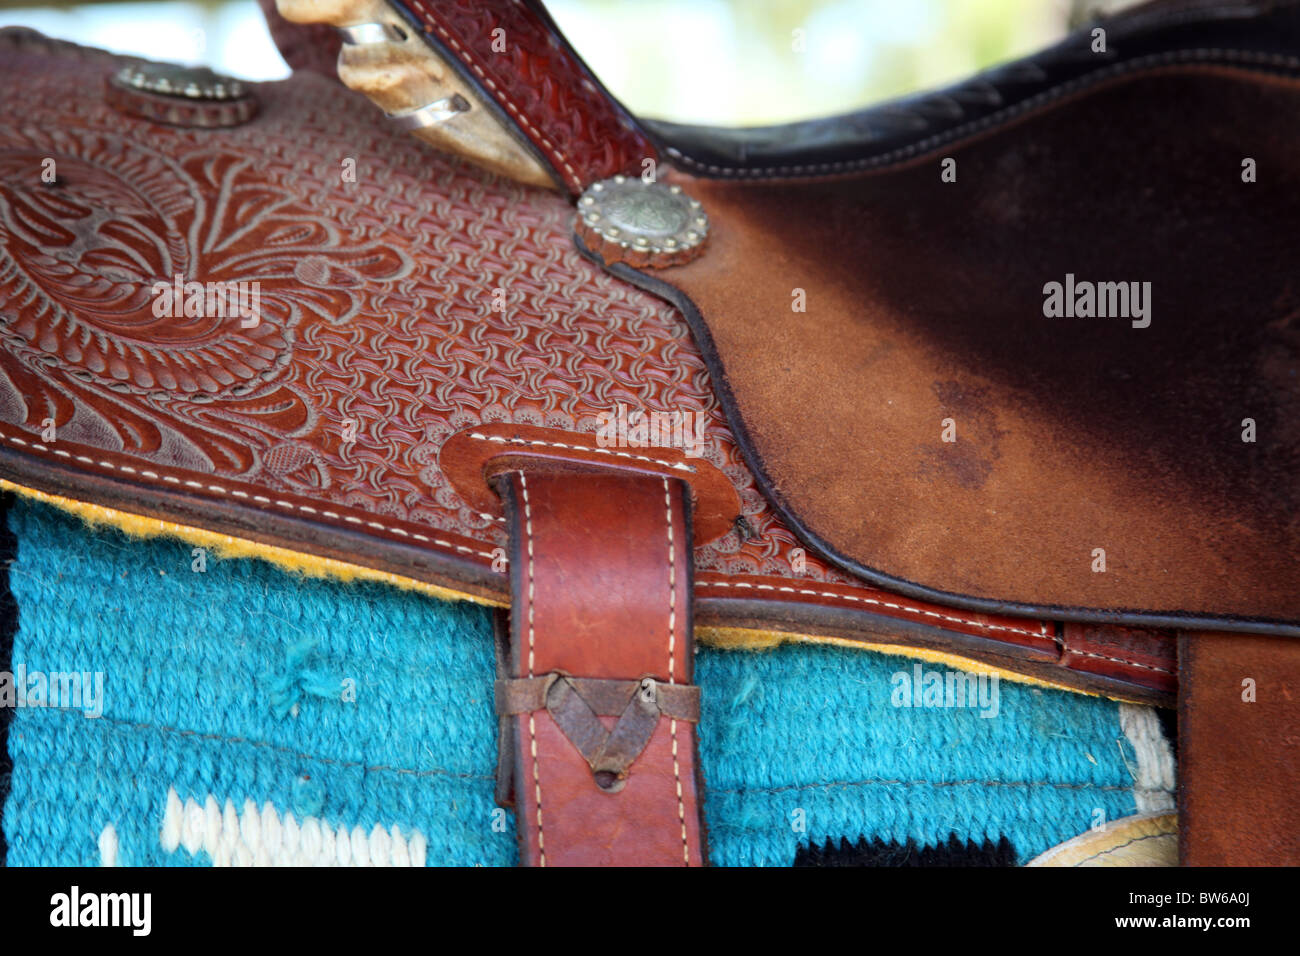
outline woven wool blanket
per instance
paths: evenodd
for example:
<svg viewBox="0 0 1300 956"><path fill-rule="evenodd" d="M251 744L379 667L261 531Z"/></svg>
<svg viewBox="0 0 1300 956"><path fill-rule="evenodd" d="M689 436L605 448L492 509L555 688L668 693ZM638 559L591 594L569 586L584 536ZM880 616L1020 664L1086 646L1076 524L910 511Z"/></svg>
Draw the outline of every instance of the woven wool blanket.
<svg viewBox="0 0 1300 956"><path fill-rule="evenodd" d="M218 560L174 539L140 540L92 528L45 505L15 498L7 516L16 554L8 575L17 615L10 658L0 663L12 694L3 709L12 774L2 810L10 865L196 865L270 863L510 865L517 861L512 813L495 805L492 611L374 584L343 583L288 574L256 559ZM854 649L788 644L765 652L700 649L696 668L704 699L700 743L711 863L726 865L981 863L1014 865L1107 820L1172 806L1172 755L1151 709L1003 680L976 706L926 706L935 665Z"/></svg>

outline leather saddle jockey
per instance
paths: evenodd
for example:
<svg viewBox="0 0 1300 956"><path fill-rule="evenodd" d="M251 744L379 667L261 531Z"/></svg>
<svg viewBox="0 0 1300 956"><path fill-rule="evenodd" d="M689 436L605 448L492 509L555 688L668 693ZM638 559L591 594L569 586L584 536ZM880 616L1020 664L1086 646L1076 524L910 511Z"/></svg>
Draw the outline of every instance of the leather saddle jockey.
<svg viewBox="0 0 1300 956"><path fill-rule="evenodd" d="M280 0L268 17L294 78L260 86L74 48L15 30L0 35L5 67L32 92L25 120L0 123L0 474L3 486L68 508L266 557L510 609L499 647L500 799L515 805L521 861L534 865L707 863L695 729L710 713L692 682L694 640L757 647L788 639L928 653L1060 687L1179 710L1179 841L1183 864L1300 863L1300 695L1300 285L1295 256L1300 209L1300 2L1152 2L1096 23L1047 50L946 89L831 118L757 129L709 129L634 118L603 88L534 0ZM339 113L336 75L383 111L361 129ZM385 146L412 134L430 146L417 165Z"/></svg>

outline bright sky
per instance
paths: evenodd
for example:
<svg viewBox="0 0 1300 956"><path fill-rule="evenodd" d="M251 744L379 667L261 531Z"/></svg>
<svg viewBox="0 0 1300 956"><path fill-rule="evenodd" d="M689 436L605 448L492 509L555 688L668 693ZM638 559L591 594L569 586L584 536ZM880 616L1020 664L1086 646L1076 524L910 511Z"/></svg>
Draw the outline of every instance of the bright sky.
<svg viewBox="0 0 1300 956"><path fill-rule="evenodd" d="M588 63L633 112L680 121L740 125L782 121L846 111L889 97L959 80L980 67L1034 51L1062 34L1068 0L635 0L550 0L547 7ZM276 80L288 75L253 0L207 5L182 2L98 3L54 9L25 8L0 10L0 24L28 26L55 37L153 59L206 64L221 72L253 80Z"/></svg>

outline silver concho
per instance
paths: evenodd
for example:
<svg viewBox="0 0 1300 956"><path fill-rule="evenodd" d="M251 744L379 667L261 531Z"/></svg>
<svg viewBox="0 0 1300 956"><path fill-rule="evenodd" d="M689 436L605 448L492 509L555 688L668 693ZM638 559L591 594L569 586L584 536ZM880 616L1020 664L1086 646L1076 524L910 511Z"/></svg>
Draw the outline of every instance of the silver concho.
<svg viewBox="0 0 1300 956"><path fill-rule="evenodd" d="M205 67L188 67L174 64L156 63L142 63L125 67L116 74L115 80L119 85L160 95L182 97L197 100L225 100L236 99L244 95L245 89L240 81L216 73Z"/></svg>
<svg viewBox="0 0 1300 956"><path fill-rule="evenodd" d="M608 261L622 261L637 265L664 266L682 263L697 255L709 234L709 221L700 203L684 193L680 186L645 181L639 177L618 176L592 184L578 200L579 233L590 248Z"/></svg>

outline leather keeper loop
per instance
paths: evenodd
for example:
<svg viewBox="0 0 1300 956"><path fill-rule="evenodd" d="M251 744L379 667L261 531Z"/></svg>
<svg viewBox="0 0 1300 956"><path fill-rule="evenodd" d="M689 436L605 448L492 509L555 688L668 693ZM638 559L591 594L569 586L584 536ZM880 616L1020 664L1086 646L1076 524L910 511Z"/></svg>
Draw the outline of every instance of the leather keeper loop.
<svg viewBox="0 0 1300 956"><path fill-rule="evenodd" d="M497 716L510 716L530 713L547 708L547 695L556 679L566 679L598 716L616 717L621 715L634 694L641 691L643 680L622 681L575 678L555 673L537 677L495 681L495 704ZM700 691L698 685L667 684L655 681L655 702L662 716L698 724L700 712Z"/></svg>

